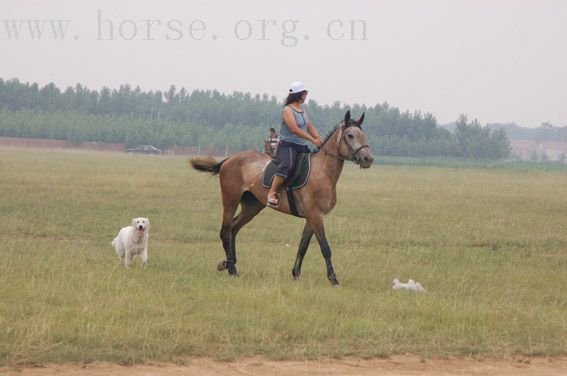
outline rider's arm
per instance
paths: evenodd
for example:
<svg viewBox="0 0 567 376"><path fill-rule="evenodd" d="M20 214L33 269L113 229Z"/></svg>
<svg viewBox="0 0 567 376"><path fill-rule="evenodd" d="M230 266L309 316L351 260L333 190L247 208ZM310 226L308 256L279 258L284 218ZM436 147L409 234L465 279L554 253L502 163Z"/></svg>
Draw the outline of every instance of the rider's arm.
<svg viewBox="0 0 567 376"><path fill-rule="evenodd" d="M316 139L320 139L321 138L314 126L312 122L309 120L307 124L307 130L310 135Z"/></svg>
<svg viewBox="0 0 567 376"><path fill-rule="evenodd" d="M307 122L307 130L310 135L316 139L320 140L322 143L322 140L316 129L313 124L311 120L307 115L308 114L304 113L304 116Z"/></svg>
<svg viewBox="0 0 567 376"><path fill-rule="evenodd" d="M313 143L315 142L316 138L302 130L298 126L295 120L292 108L286 107L283 111L283 118L286 124L292 133ZM309 130L309 124L308 127Z"/></svg>

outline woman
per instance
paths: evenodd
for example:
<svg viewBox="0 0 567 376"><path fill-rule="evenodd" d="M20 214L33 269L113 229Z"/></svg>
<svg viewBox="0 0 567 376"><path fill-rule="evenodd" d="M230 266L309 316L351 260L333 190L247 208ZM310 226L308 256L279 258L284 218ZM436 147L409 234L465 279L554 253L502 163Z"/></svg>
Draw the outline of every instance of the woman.
<svg viewBox="0 0 567 376"><path fill-rule="evenodd" d="M264 148L264 152L272 157L274 157L277 149L277 145L279 141L279 136L277 132L276 132L274 128L270 128L270 135L265 141Z"/></svg>
<svg viewBox="0 0 567 376"><path fill-rule="evenodd" d="M280 133L280 140L277 148L276 155L280 162L277 169L270 189L268 195L267 205L275 208L279 207L280 198L277 192L279 188L288 176L293 173L295 166L298 154L309 152L307 145L309 141L319 148L323 142L312 123L308 118L304 110L301 105L305 102L308 92L305 86L302 82L293 82L290 86L288 97L286 99L284 108L282 112L282 121Z"/></svg>

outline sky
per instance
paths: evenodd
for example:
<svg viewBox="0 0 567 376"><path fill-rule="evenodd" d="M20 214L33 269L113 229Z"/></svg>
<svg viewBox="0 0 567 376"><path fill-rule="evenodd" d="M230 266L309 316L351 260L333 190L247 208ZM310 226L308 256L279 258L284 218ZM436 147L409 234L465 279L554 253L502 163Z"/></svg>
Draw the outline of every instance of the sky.
<svg viewBox="0 0 567 376"><path fill-rule="evenodd" d="M292 81L303 81L310 91L309 98L323 104L341 103L374 105L385 102L403 111L432 113L441 124L453 121L463 114L484 124L513 122L524 127L536 127L545 122L567 127L567 1L535 0L486 0L306 1L172 1L122 1L0 0L0 78L45 84L51 82L62 88L79 83L92 89L117 88L122 84L138 85L144 90L167 90L172 84L189 89L216 89L227 94L235 91L274 95L283 100Z"/></svg>

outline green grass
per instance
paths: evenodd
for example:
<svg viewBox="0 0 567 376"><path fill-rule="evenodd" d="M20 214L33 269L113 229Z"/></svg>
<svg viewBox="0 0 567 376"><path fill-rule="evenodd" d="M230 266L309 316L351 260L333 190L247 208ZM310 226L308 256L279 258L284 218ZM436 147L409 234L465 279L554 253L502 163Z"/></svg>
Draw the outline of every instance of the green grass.
<svg viewBox="0 0 567 376"><path fill-rule="evenodd" d="M189 169L186 158L63 151L40 151L0 148L0 365L23 363L113 361L128 364L150 360L177 361L187 356L210 356L225 360L258 353L276 359L298 359L324 357L379 357L402 353L435 356L505 357L512 354L567 355L567 174L561 171L460 169L406 166L378 166L362 171L349 163L338 184L338 205L325 222L341 287L334 290L326 278L323 259L314 240L306 257L301 281L294 282L290 274L304 221L266 209L238 235L239 278L235 279L214 269L224 254L218 236L221 214L218 179ZM148 270L142 272L138 258L129 271L120 266L110 243L120 227L128 225L135 216L148 216L151 222ZM390 290L393 277L405 280L412 276L429 291L425 294Z"/></svg>
<svg viewBox="0 0 567 376"><path fill-rule="evenodd" d="M514 160L483 160L448 157L404 157L378 156L375 163L380 165L393 166L428 166L450 168L473 169L500 169L514 171L560 171L567 172L567 164L556 161L539 162Z"/></svg>

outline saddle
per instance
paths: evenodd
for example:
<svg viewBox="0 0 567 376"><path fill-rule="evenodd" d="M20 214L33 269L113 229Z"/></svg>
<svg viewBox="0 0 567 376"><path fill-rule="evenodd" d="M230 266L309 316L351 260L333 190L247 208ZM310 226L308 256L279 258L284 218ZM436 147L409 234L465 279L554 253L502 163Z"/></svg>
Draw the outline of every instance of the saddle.
<svg viewBox="0 0 567 376"><path fill-rule="evenodd" d="M311 153L300 153L297 158L297 162L293 172L284 182L281 187L282 188L288 190L292 189L293 190L302 188L307 182L309 178L311 170ZM270 188L274 177L274 174L279 164L279 160L276 156L266 167L263 174L262 182L263 188Z"/></svg>

